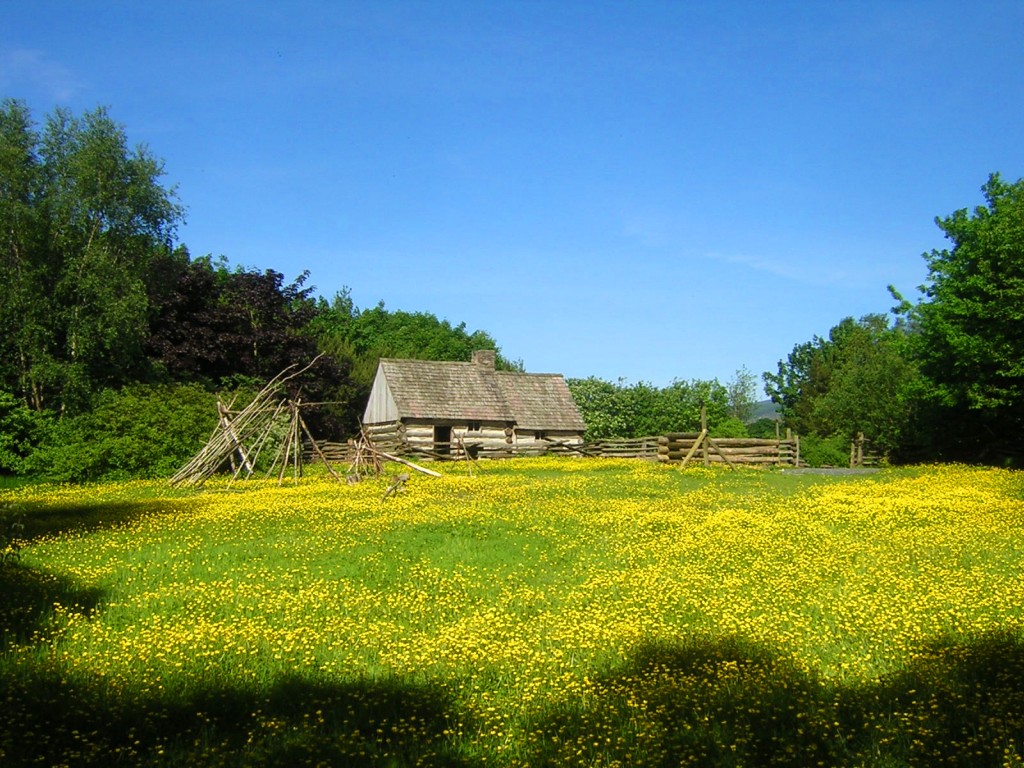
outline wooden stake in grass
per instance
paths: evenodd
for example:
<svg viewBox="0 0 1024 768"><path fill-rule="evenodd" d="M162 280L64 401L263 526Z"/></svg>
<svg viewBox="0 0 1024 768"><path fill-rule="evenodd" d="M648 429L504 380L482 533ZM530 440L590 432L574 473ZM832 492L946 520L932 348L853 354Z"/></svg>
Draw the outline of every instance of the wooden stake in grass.
<svg viewBox="0 0 1024 768"><path fill-rule="evenodd" d="M396 493L401 490L404 490L406 484L411 477L409 473L402 473L394 477L392 482L388 487L381 501L388 499L387 498L391 495Z"/></svg>

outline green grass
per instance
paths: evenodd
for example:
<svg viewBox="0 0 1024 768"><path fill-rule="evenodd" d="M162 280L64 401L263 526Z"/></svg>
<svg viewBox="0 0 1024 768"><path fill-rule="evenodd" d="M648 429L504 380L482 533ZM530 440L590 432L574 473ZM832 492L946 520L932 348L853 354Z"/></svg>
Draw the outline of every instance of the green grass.
<svg viewBox="0 0 1024 768"><path fill-rule="evenodd" d="M261 765L446 766L1019 765L1024 749L1024 659L1020 581L1024 568L1024 479L1012 472L926 467L853 477L674 469L633 462L531 460L484 464L474 477L450 465L441 481L415 476L405 493L382 502L384 479L347 487L316 478L279 488L272 482L190 492L151 483L0 489L0 520L25 519L21 554L0 567L0 765Z"/></svg>

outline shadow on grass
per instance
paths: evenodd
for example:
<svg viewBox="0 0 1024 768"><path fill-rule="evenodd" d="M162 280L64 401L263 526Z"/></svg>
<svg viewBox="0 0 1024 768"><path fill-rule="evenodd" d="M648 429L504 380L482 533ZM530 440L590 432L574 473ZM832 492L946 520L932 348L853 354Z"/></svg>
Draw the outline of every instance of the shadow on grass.
<svg viewBox="0 0 1024 768"><path fill-rule="evenodd" d="M4 509L0 521L0 545L15 544L13 552L0 561L0 653L14 644L46 639L37 635L43 633L56 604L88 615L98 605L103 593L99 590L79 587L66 579L23 563L20 550L27 544L44 537L70 533L84 534L131 523L146 517L170 513L181 507L169 499L142 499L138 500L117 500L83 501L67 504L28 503Z"/></svg>
<svg viewBox="0 0 1024 768"><path fill-rule="evenodd" d="M4 615L5 631L34 647L0 654L0 765L23 765L384 766L436 766L440 768L474 768L485 763L535 766L604 765L641 766L990 766L1019 765L1024 751L1024 649L1016 636L994 634L969 643L935 645L918 653L903 671L880 680L845 687L815 678L772 649L734 638L691 638L677 643L647 645L617 666L593 676L583 690L512 718L512 732L496 735L467 716L445 687L390 680L328 681L298 674L258 686L180 678L149 682L150 692L72 673L44 642L46 617L54 602L90 609L100 597L39 571L10 564L0 570L3 599L21 607Z"/></svg>
<svg viewBox="0 0 1024 768"><path fill-rule="evenodd" d="M900 674L871 683L848 687L819 681L771 651L738 639L647 646L624 666L597 678L591 690L536 713L522 724L532 746L519 757L529 766L599 765L692 766L992 766L1019 765L1024 751L1024 649L1015 637L997 635L964 645L942 644L925 650Z"/></svg>
<svg viewBox="0 0 1024 768"><path fill-rule="evenodd" d="M42 632L56 604L88 614L97 606L102 595L100 590L82 588L61 577L23 563L20 553L24 546L43 537L69 533L83 534L130 523L149 516L170 513L177 508L170 499L83 502L56 505L30 504L5 509L0 517L0 550L13 542L13 550L0 561L0 653L14 643L28 643L36 632Z"/></svg>
<svg viewBox="0 0 1024 768"><path fill-rule="evenodd" d="M448 734L450 703L436 690L395 682L322 683L297 677L281 680L263 692L232 687L197 689L150 698L113 691L101 681L68 680L57 671L37 665L30 670L6 670L0 679L5 699L0 716L0 762L4 765L69 764L73 765L332 766L386 766L427 765L457 768L470 765L458 758Z"/></svg>
<svg viewBox="0 0 1024 768"><path fill-rule="evenodd" d="M45 640L48 620L53 613L55 604L88 614L97 606L102 596L101 590L79 588L69 581L39 569L25 566L14 559L0 564L0 654L6 651L14 644L38 643Z"/></svg>
<svg viewBox="0 0 1024 768"><path fill-rule="evenodd" d="M89 501L84 499L73 503L55 504L27 503L6 511L0 523L18 521L24 526L16 535L27 543L43 537L69 533L87 533L129 524L144 518L173 512L181 509L181 504L167 498L128 500L109 500Z"/></svg>
<svg viewBox="0 0 1024 768"><path fill-rule="evenodd" d="M521 718L516 743L496 742L464 720L453 700L440 688L395 681L332 683L297 677L280 680L265 690L204 686L148 697L114 689L102 681L69 678L44 658L0 666L0 763L8 764L268 766L439 766L470 768L487 763L527 765L720 766L998 766L1018 764L1024 737L1024 652L1016 639L995 635L968 645L938 645L926 651L900 674L862 686L830 686L795 668L791 663L762 648L734 639L646 647L621 667L596 678L588 689ZM503 743L507 758L496 752Z"/></svg>
<svg viewBox="0 0 1024 768"><path fill-rule="evenodd" d="M12 560L0 565L0 765L147 766L154 765L207 766L428 766L467 768L470 764L459 758L451 720L454 708L442 690L389 679L334 683L293 675L261 687L181 679L155 680L155 695L101 678L90 679L70 670L51 646L50 623L56 604L88 616L102 600L102 591L85 589L45 571ZM70 529L94 530L162 510L162 504L84 505L33 513L37 536Z"/></svg>

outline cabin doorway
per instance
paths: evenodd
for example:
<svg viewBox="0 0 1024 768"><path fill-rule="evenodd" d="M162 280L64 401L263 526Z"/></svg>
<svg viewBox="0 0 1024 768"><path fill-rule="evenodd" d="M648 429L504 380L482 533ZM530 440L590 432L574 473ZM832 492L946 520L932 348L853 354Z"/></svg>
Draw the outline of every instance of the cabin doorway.
<svg viewBox="0 0 1024 768"><path fill-rule="evenodd" d="M451 453L452 426L435 426L433 431L434 453L446 456Z"/></svg>

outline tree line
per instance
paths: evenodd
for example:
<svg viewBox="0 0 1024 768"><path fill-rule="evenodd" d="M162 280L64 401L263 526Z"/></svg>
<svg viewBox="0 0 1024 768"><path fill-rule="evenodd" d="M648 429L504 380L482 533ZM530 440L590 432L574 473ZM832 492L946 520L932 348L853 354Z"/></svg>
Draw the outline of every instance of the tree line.
<svg viewBox="0 0 1024 768"><path fill-rule="evenodd" d="M338 438L355 432L380 356L469 361L474 349L495 349L499 368L522 370L522 362L504 358L493 337L421 312L356 307L347 288L328 299L315 295L306 272L290 280L275 270L231 267L224 258L193 257L176 236L185 212L174 188L163 184L164 166L145 146L130 147L123 128L103 108L77 115L58 108L38 125L22 101L6 100L0 106L0 356L0 473L34 474L62 480L165 473L197 447L211 430L217 398L242 400L285 367L321 356L317 365L291 385L305 400L327 403L311 416L316 432ZM897 295L893 313L840 321L827 336L800 344L763 380L787 427L814 438L842 441L861 431L892 458L986 459L1010 455L1021 424L1024 257L1024 188L993 175L984 188L987 205L937 220L953 247L925 255L930 276L916 305ZM731 382L674 380L667 388L588 378L568 381L593 438L653 434L695 427L702 406L716 435L729 436L775 429L771 424L750 425L757 378L742 368Z"/></svg>
<svg viewBox="0 0 1024 768"><path fill-rule="evenodd" d="M843 318L824 336L797 344L776 370L763 373L764 385L781 418L781 426L802 436L805 457L815 463L842 464L848 460L850 441L863 434L875 452L893 461L964 461L1018 466L1024 463L1024 269L1024 179L1011 184L993 173L982 187L984 204L935 219L950 246L923 254L928 273L914 303L889 286L895 304L889 312ZM753 388L747 372L741 371L727 387L716 382L674 382L664 389L645 384L616 384L593 379L570 381L571 388L595 436L636 436L692 427L699 404L707 406L711 428L723 436L735 436L744 422L750 436L769 436L775 432L772 423L750 424L738 403L748 402Z"/></svg>
<svg viewBox="0 0 1024 768"><path fill-rule="evenodd" d="M594 377L567 380L570 390L587 426L587 439L598 439L614 437L630 438L665 434L671 432L696 429L701 423L703 409L711 433L718 437L736 437L774 435L773 423L751 423L756 406L756 377L742 367L727 384L715 380L675 380L663 388L646 382L629 383L623 380L611 382Z"/></svg>
<svg viewBox="0 0 1024 768"><path fill-rule="evenodd" d="M981 189L986 203L935 219L950 246L923 254L929 274L914 303L889 286L895 303L890 313L843 319L826 336L798 344L776 370L763 375L768 393L779 406L785 423L800 433L844 442L862 432L880 452L900 461L959 461L1019 465L1024 461L1024 443L1020 438L1024 424L1024 179L1011 184L993 173Z"/></svg>
<svg viewBox="0 0 1024 768"><path fill-rule="evenodd" d="M130 147L123 128L102 108L78 116L58 108L38 126L24 103L5 99L0 110L0 329L0 472L37 474L63 480L163 473L205 440L216 416L216 397L241 399L289 365L307 363L322 354L316 366L293 384L295 396L327 404L309 416L318 431L336 438L354 432L381 356L469 360L474 349L498 349L492 336L421 312L390 311L382 304L360 310L345 289L329 300L315 296L306 272L289 281L273 269L231 268L224 258L194 257L175 238L185 212L174 189L163 184L163 164L144 146ZM508 370L522 366L498 353L497 365Z"/></svg>

